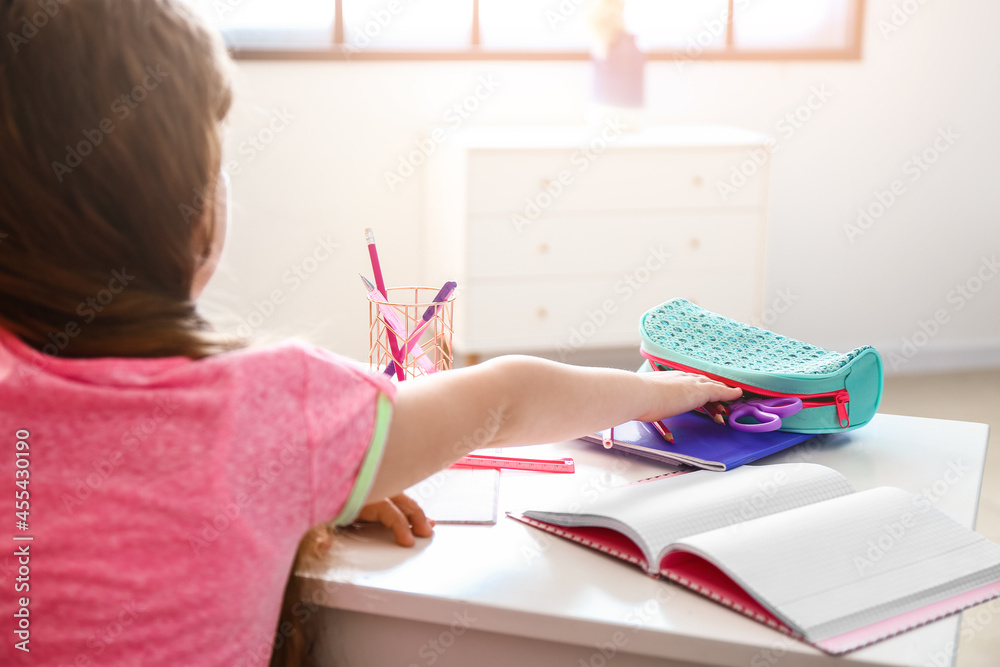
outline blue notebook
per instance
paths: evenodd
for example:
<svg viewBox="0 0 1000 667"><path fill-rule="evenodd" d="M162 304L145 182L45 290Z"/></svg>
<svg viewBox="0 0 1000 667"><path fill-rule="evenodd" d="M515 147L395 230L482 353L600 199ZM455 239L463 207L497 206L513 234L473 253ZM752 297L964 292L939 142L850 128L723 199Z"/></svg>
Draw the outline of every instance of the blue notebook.
<svg viewBox="0 0 1000 667"><path fill-rule="evenodd" d="M756 460L785 449L812 438L815 434L803 434L778 431L762 433L751 433L735 430L715 422L707 417L690 412L662 420L674 436L674 443L668 443L649 423L633 421L614 427L614 440L612 448L676 465L687 465L714 471L725 471ZM602 444L602 433L580 439Z"/></svg>

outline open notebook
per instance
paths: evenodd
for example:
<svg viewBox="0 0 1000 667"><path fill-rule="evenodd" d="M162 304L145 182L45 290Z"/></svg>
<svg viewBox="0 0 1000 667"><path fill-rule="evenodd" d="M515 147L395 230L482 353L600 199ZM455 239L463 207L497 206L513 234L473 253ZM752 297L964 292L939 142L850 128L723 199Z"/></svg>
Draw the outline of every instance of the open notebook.
<svg viewBox="0 0 1000 667"><path fill-rule="evenodd" d="M657 573L832 654L846 653L1000 595L1000 547L955 522L922 498L888 486L856 493L838 472L816 464L781 464L766 466L745 466L723 474L701 471L679 474L610 490L593 504L575 513L557 507L509 516L639 565L655 577Z"/></svg>

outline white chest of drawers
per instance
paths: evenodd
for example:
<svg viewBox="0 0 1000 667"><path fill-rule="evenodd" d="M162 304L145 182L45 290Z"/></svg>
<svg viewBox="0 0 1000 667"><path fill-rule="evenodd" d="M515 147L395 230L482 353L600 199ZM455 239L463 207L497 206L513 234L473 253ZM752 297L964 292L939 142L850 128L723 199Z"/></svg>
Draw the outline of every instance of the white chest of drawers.
<svg viewBox="0 0 1000 667"><path fill-rule="evenodd" d="M577 349L639 345L638 319L645 310L672 297L682 296L704 307L747 322L758 318L762 304L768 173L768 136L736 128L704 126L660 126L629 133L609 124L598 128L479 128L453 131L428 161L426 187L425 278L431 285L453 278L461 286L455 310L455 348L472 355L508 352L554 352L564 358Z"/></svg>

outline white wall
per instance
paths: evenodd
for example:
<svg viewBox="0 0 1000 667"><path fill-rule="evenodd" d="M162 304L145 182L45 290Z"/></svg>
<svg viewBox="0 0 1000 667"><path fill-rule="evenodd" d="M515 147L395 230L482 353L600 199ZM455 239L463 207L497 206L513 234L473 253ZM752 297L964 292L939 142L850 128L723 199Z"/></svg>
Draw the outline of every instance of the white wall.
<svg viewBox="0 0 1000 667"><path fill-rule="evenodd" d="M889 372L1000 364L1000 275L982 259L1000 255L1000 39L1000 4L993 0L906 2L914 12L886 35L879 29L893 19L893 0L868 0L864 58L859 62L655 62L647 67L647 115L651 122L729 124L766 132L780 140L772 165L766 302L789 290L795 302L769 325L779 332L839 350L869 342L887 354ZM389 283L406 284L421 280L422 187L418 173L391 192L384 177L430 125L442 122L448 108L471 93L479 76L493 76L501 86L467 121L467 125L582 124L588 111L590 64L550 62L382 63L240 62L238 74L238 102L230 123L227 160L239 160L239 172L233 176L234 222L223 266L205 298L206 309L230 329L276 289L285 298L267 318L252 318L256 334L305 334L333 349L359 359L367 357L367 308L357 272L370 273L362 229L375 227ZM851 242L844 228L897 178L906 190L880 219ZM915 182L904 165L948 128L959 137ZM300 285L288 272L314 251L317 237L328 235L341 246ZM831 94L791 136L782 119L808 101L815 88ZM272 138L264 130L276 108L295 117ZM990 278L970 300L949 291L970 280L975 289L977 271ZM919 322L933 319L937 310L946 321L927 341ZM897 357L906 338L921 347L911 360ZM258 152L246 142L251 135L270 142Z"/></svg>

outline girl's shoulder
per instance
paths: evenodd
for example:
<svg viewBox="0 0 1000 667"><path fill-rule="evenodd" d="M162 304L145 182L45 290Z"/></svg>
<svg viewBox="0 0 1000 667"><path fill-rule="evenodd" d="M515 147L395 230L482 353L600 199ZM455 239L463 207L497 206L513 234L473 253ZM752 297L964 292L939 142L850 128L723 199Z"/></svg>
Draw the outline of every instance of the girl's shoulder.
<svg viewBox="0 0 1000 667"><path fill-rule="evenodd" d="M276 344L253 346L202 360L209 364L234 365L253 370L255 377L266 381L268 376L277 384L300 381L321 386L328 389L333 385L357 386L365 384L392 398L395 394L395 386L387 376L371 371L367 365L327 349L299 339L290 339Z"/></svg>
<svg viewBox="0 0 1000 667"><path fill-rule="evenodd" d="M74 358L46 354L32 348L12 334L0 329L0 381L15 378L33 383L81 384L95 387L174 387L213 384L235 379L245 380L249 384L274 388L291 387L298 389L313 384L327 388L342 386L346 388L367 386L394 397L394 386L385 376L370 372L365 365L331 351L298 339L290 339L276 344L256 345L195 360L183 357L137 358L118 357Z"/></svg>

